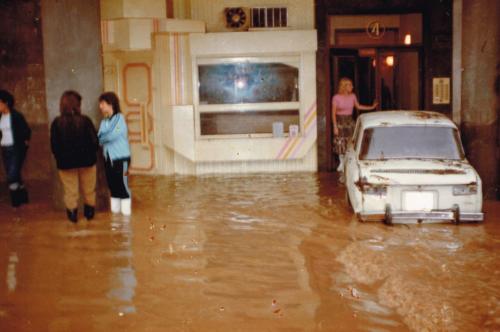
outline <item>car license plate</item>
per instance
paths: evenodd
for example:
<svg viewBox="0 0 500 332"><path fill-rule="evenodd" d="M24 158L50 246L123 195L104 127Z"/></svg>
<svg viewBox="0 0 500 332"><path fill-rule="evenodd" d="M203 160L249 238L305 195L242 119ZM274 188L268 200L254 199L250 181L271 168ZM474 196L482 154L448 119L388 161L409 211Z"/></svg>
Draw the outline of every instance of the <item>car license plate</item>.
<svg viewBox="0 0 500 332"><path fill-rule="evenodd" d="M424 191L404 191L403 205L403 209L407 211L431 211L434 207L434 192Z"/></svg>

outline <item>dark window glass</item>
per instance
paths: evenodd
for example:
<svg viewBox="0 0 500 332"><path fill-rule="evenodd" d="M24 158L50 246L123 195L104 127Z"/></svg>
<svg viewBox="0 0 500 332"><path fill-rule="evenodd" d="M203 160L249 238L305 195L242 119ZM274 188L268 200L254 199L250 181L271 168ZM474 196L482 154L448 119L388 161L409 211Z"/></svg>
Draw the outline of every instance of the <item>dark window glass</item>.
<svg viewBox="0 0 500 332"><path fill-rule="evenodd" d="M375 127L364 130L359 158L363 160L405 159L410 158L433 159L462 160L464 155L457 130L453 128L433 126L394 126L392 127Z"/></svg>
<svg viewBox="0 0 500 332"><path fill-rule="evenodd" d="M281 16L281 25L282 27L286 27L287 25L287 9L285 8L280 8Z"/></svg>
<svg viewBox="0 0 500 332"><path fill-rule="evenodd" d="M269 27L273 27L274 26L273 21L273 11L269 9L267 11L267 25L265 26Z"/></svg>
<svg viewBox="0 0 500 332"><path fill-rule="evenodd" d="M274 27L279 27L283 25L281 25L280 14L280 8L272 8L274 19Z"/></svg>
<svg viewBox="0 0 500 332"><path fill-rule="evenodd" d="M221 135L244 134L268 134L273 132L273 122L283 122L283 128L285 133L289 131L289 126L292 124L299 125L299 110L285 110L283 111L253 111L231 112L209 113L201 113L200 116L201 135Z"/></svg>
<svg viewBox="0 0 500 332"><path fill-rule="evenodd" d="M265 8L252 8L252 27L265 27Z"/></svg>
<svg viewBox="0 0 500 332"><path fill-rule="evenodd" d="M259 22L259 10L258 8L254 8L251 10L252 18L252 27L260 27Z"/></svg>
<svg viewBox="0 0 500 332"><path fill-rule="evenodd" d="M266 26L265 21L266 17L265 12L265 8L260 8L259 11L259 15L260 25L258 26L263 27L265 27Z"/></svg>

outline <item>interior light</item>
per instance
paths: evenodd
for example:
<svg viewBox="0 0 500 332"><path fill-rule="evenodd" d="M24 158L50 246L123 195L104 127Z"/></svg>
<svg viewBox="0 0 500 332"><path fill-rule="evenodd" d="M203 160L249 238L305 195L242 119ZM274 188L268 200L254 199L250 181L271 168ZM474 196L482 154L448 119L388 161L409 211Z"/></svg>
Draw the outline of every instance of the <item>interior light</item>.
<svg viewBox="0 0 500 332"><path fill-rule="evenodd" d="M246 86L246 82L245 80L240 78L236 80L236 86L238 89L242 89Z"/></svg>
<svg viewBox="0 0 500 332"><path fill-rule="evenodd" d="M404 40L404 44L407 45L411 45L411 34L406 34Z"/></svg>
<svg viewBox="0 0 500 332"><path fill-rule="evenodd" d="M394 64L394 56L387 56L385 60L385 61L387 65L392 67Z"/></svg>
<svg viewBox="0 0 500 332"><path fill-rule="evenodd" d="M373 59L372 62L372 67L376 67L376 59Z"/></svg>

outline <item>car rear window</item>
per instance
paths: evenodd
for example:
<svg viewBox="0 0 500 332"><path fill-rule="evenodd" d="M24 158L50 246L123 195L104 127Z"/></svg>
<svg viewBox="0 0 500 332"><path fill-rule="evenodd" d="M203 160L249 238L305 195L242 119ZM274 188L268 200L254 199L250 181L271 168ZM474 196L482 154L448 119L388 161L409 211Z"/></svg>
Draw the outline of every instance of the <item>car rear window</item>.
<svg viewBox="0 0 500 332"><path fill-rule="evenodd" d="M464 159L464 155L457 130L449 127L427 126L393 126L391 127L380 127L368 128L364 130L359 158L361 160L399 159L406 158L439 159L458 160Z"/></svg>

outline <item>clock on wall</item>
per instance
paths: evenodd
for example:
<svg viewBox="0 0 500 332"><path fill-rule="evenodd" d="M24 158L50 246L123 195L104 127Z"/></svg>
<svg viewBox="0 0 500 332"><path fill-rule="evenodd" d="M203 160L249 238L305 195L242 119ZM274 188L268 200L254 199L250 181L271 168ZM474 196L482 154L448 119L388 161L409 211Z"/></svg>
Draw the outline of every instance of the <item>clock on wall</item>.
<svg viewBox="0 0 500 332"><path fill-rule="evenodd" d="M249 21L247 13L243 7L233 7L229 8L225 8L224 12L226 27L228 28L235 29L239 29L243 28L247 26Z"/></svg>

